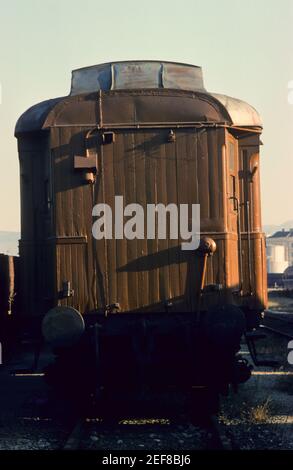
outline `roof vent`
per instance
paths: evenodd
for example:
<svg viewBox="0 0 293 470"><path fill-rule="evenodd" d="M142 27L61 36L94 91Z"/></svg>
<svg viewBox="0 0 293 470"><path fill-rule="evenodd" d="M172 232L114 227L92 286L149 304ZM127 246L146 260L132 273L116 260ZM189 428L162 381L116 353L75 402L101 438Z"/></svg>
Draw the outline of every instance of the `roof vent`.
<svg viewBox="0 0 293 470"><path fill-rule="evenodd" d="M110 90L135 89L155 89L159 88L178 89L192 91L205 91L203 80L203 76L201 67L185 64L168 62L150 61L126 61L109 63L87 67L75 70L72 73L71 95L93 92L101 90L106 91Z"/></svg>

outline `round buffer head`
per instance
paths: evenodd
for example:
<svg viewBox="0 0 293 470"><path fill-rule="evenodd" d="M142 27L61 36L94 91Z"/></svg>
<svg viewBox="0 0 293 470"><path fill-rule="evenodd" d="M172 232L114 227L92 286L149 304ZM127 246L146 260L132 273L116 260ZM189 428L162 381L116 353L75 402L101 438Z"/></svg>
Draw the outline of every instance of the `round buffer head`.
<svg viewBox="0 0 293 470"><path fill-rule="evenodd" d="M48 311L42 322L42 332L46 342L55 347L68 347L72 346L78 342L85 330L85 325L83 317L78 311L71 307L62 306L58 306Z"/></svg>

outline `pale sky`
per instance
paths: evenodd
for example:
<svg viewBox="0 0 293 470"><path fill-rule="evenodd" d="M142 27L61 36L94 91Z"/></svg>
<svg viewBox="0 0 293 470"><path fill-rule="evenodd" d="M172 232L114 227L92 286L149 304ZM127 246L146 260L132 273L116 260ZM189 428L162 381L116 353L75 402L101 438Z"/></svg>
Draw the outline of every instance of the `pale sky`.
<svg viewBox="0 0 293 470"><path fill-rule="evenodd" d="M293 107L288 101L288 83L293 80L293 0L211 0L207 2L195 0L168 1L162 0L131 0L115 1L85 0L81 1L69 0L0 0L0 80L2 91L0 112L0 230L19 230L19 181L18 162L14 126L19 115L32 105L43 100L69 94L71 69L104 62L128 59L154 59L184 62L202 66L206 88L210 91L227 94L248 101L261 113L264 125L262 156L262 190L263 222L267 224L279 224L293 218L293 147L292 143Z"/></svg>

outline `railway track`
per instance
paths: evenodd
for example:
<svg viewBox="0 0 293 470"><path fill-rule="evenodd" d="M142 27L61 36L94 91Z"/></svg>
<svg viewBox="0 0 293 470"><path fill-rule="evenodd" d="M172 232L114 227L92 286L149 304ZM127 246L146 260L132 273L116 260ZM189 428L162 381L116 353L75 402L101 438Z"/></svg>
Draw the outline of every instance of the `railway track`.
<svg viewBox="0 0 293 470"><path fill-rule="evenodd" d="M293 314L288 313L284 312L275 312L267 310L265 314L261 327L267 330L279 335L287 338L291 341L293 338Z"/></svg>
<svg viewBox="0 0 293 470"><path fill-rule="evenodd" d="M230 450L232 446L224 425L218 421L217 417L213 416L207 419L204 423L198 424L194 424L189 422L181 423L176 423L169 419L162 419L134 418L121 420L115 423L108 423L98 418L78 418L60 449L68 451L75 450L101 450L112 449L116 451L125 451L134 450L151 452L155 451L159 452L167 449L175 451L182 450Z"/></svg>

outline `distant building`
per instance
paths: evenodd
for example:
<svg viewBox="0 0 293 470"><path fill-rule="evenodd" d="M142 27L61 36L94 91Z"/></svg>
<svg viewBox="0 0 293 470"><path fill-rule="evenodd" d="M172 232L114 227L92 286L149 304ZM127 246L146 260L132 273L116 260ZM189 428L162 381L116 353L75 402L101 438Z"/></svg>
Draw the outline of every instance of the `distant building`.
<svg viewBox="0 0 293 470"><path fill-rule="evenodd" d="M278 231L266 239L267 249L267 260L268 282L268 287L279 287L284 288L285 279L283 273L292 265L293 267L293 229L287 230L289 231L284 230Z"/></svg>
<svg viewBox="0 0 293 470"><path fill-rule="evenodd" d="M267 246L268 268L268 272L274 273L278 272L283 273L288 266L293 266L293 229L288 230L282 229L284 230L278 231L271 236L267 238Z"/></svg>
<svg viewBox="0 0 293 470"><path fill-rule="evenodd" d="M267 272L270 274L282 274L286 269L289 265L287 260L286 262L285 251L285 247L281 245L271 245L267 243Z"/></svg>

